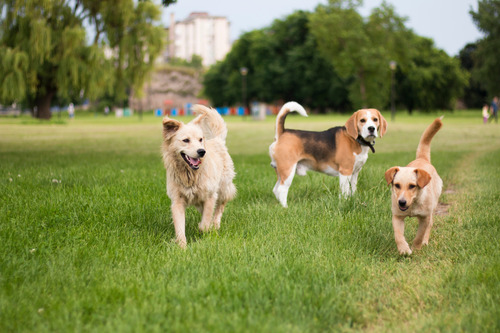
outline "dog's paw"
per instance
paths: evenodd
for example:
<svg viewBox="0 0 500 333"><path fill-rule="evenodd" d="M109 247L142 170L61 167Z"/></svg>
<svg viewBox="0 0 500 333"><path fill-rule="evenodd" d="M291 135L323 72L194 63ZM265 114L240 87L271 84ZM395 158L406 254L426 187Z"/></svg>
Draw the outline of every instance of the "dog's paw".
<svg viewBox="0 0 500 333"><path fill-rule="evenodd" d="M213 225L214 230L219 230L220 228L221 222L220 220L218 221L216 220L212 222L212 227Z"/></svg>
<svg viewBox="0 0 500 333"><path fill-rule="evenodd" d="M398 246L398 248L399 254L402 255L408 256L412 254L412 252L408 245L409 244L404 244L406 245Z"/></svg>
<svg viewBox="0 0 500 333"><path fill-rule="evenodd" d="M211 225L207 224L200 223L199 226L199 230L202 232L208 232L210 230L210 226Z"/></svg>
<svg viewBox="0 0 500 333"><path fill-rule="evenodd" d="M423 246L427 246L428 245L428 241L424 241L420 243L418 243L414 242L412 247L416 250L420 250Z"/></svg>
<svg viewBox="0 0 500 333"><path fill-rule="evenodd" d="M186 249L187 245L186 239L184 238L182 239L176 239L176 242L180 248L185 249Z"/></svg>

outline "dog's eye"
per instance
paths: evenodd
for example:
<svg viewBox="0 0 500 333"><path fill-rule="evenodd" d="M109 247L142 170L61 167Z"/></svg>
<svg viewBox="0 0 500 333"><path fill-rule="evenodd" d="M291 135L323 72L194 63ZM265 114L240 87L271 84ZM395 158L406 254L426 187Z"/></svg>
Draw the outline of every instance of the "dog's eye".
<svg viewBox="0 0 500 333"><path fill-rule="evenodd" d="M379 120L376 118L374 118L373 121L376 122Z"/></svg>
<svg viewBox="0 0 500 333"><path fill-rule="evenodd" d="M366 121L366 119L361 119L360 121L361 123L365 123Z"/></svg>
<svg viewBox="0 0 500 333"><path fill-rule="evenodd" d="M398 189L400 189L400 184L395 184L394 186Z"/></svg>
<svg viewBox="0 0 500 333"><path fill-rule="evenodd" d="M189 139L185 139L181 141L184 141L182 142L188 143L191 141Z"/></svg>
<svg viewBox="0 0 500 333"><path fill-rule="evenodd" d="M204 141L203 140L201 137L199 140L200 143Z"/></svg>
<svg viewBox="0 0 500 333"><path fill-rule="evenodd" d="M409 187L409 189L413 189L417 186L416 185L410 184Z"/></svg>

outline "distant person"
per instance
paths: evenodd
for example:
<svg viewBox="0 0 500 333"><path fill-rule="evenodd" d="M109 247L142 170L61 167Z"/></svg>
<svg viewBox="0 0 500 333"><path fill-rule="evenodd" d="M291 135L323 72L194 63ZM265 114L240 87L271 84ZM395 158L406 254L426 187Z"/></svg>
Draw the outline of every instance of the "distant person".
<svg viewBox="0 0 500 333"><path fill-rule="evenodd" d="M482 110L483 122L485 124L487 124L488 119L490 115L489 110L489 105L485 103L483 106Z"/></svg>
<svg viewBox="0 0 500 333"><path fill-rule="evenodd" d="M74 118L75 112L73 103L70 103L68 107L68 114L70 119Z"/></svg>
<svg viewBox="0 0 500 333"><path fill-rule="evenodd" d="M110 109L107 105L104 109L104 113L106 117L109 113L110 111Z"/></svg>
<svg viewBox="0 0 500 333"><path fill-rule="evenodd" d="M495 96L492 101L492 102L490 106L491 114L492 116L489 121L492 121L494 117L495 120L495 123L498 123L498 103L499 101L497 96Z"/></svg>

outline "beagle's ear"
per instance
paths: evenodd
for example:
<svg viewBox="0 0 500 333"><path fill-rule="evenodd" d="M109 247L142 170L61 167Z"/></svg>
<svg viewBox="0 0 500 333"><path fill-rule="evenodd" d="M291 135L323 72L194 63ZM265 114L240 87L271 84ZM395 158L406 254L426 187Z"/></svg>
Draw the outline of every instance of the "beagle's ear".
<svg viewBox="0 0 500 333"><path fill-rule="evenodd" d="M165 117L163 119L163 135L165 140L170 140L173 136L179 129L182 125L183 124L179 121Z"/></svg>
<svg viewBox="0 0 500 333"><path fill-rule="evenodd" d="M417 184L420 188L424 188L430 181L432 177L431 177L429 173L424 170L420 169L416 169L415 172L417 175Z"/></svg>
<svg viewBox="0 0 500 333"><path fill-rule="evenodd" d="M377 109L377 111L379 115L380 122L379 123L380 129L379 127L380 137L381 139L385 134L387 130L387 122L380 112Z"/></svg>
<svg viewBox="0 0 500 333"><path fill-rule="evenodd" d="M357 120L359 112L360 111L357 111L348 119L345 125L346 129L348 135L355 139L359 138L358 137L358 133Z"/></svg>
<svg viewBox="0 0 500 333"><path fill-rule="evenodd" d="M393 167L389 169L385 172L385 178L387 182L387 185L389 185L392 183L395 176L398 171L400 170L399 167Z"/></svg>

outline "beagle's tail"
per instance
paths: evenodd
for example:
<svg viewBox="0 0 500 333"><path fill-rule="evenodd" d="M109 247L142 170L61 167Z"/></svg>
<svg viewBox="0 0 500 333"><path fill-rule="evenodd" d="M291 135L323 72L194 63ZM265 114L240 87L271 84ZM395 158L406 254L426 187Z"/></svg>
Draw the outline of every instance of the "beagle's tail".
<svg viewBox="0 0 500 333"><path fill-rule="evenodd" d="M201 127L203 132L206 139L212 139L218 137L224 141L226 140L227 134L227 128L225 123L223 119L219 113L215 109L207 107L203 105L195 104L193 108L194 113L199 115L191 122Z"/></svg>
<svg viewBox="0 0 500 333"><path fill-rule="evenodd" d="M281 136L284 131L284 125L286 117L288 113L294 111L298 112L302 116L306 117L308 116L305 110L301 105L296 102L288 102L283 105L278 114L276 120L276 129L275 140L276 140Z"/></svg>
<svg viewBox="0 0 500 333"><path fill-rule="evenodd" d="M430 153L430 147L431 141L435 134L439 131L442 126L442 120L443 116L435 119L427 128L424 132L420 140L419 144L417 148L416 157L418 159L423 159L430 162L431 158Z"/></svg>

